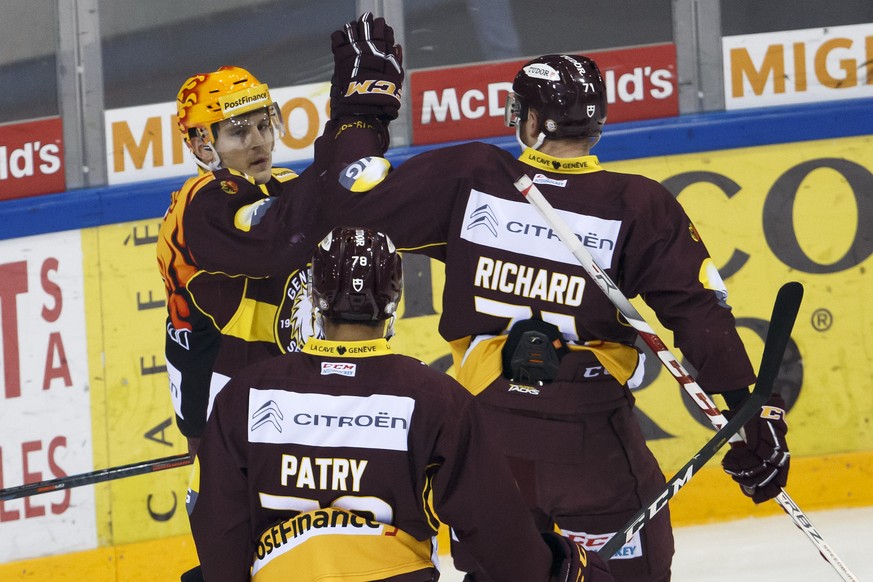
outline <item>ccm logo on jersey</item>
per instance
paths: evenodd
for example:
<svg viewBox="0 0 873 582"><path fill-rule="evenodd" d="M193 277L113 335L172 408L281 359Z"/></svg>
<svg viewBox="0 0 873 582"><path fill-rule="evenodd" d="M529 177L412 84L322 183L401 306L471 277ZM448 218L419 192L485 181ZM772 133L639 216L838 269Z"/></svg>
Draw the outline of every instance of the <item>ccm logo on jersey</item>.
<svg viewBox="0 0 873 582"><path fill-rule="evenodd" d="M356 364L352 363L334 362L321 362L321 375L340 375L350 377L354 377L356 374Z"/></svg>
<svg viewBox="0 0 873 582"><path fill-rule="evenodd" d="M535 396L540 394L540 390L534 387L530 386L516 384L510 383L509 385L508 392L516 392L524 394L534 395Z"/></svg>

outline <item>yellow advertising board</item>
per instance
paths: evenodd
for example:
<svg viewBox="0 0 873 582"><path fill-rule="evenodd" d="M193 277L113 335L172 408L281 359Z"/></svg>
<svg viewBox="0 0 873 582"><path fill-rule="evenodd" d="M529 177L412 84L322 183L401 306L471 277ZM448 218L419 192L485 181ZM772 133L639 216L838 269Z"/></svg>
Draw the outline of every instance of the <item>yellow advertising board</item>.
<svg viewBox="0 0 873 582"><path fill-rule="evenodd" d="M730 303L753 363L758 361L775 292L782 283L795 279L805 286L805 297L777 385L789 404L790 444L794 458L873 449L873 429L868 421L873 408L873 379L868 372L873 345L873 324L868 307L873 288L868 272L873 264L873 136L853 138L777 145L607 164L610 169L644 174L665 184L679 199L699 230L728 286ZM687 419L676 413L678 402L671 402L669 381L663 373L656 384L639 394L639 408L670 434L687 434ZM652 445L666 469L679 466L687 455L680 454L667 439ZM658 321L647 312L647 321Z"/></svg>
<svg viewBox="0 0 873 582"><path fill-rule="evenodd" d="M104 226L89 230L83 238L86 311L89 324L89 358L92 377L92 413L95 444L95 466L114 467L187 452L187 443L176 428L169 391L163 352L165 296L155 257L155 245L160 219ZM113 546L188 532L185 502L187 475L185 469L165 472L112 481L97 488L98 539Z"/></svg>

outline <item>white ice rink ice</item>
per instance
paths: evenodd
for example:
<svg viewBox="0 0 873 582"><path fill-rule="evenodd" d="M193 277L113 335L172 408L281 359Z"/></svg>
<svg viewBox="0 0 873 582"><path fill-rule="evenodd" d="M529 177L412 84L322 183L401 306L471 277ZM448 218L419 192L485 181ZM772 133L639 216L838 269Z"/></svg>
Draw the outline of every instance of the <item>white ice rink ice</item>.
<svg viewBox="0 0 873 582"><path fill-rule="evenodd" d="M839 582L843 579L818 553L817 549L787 515L781 514L769 517L746 519L709 525L678 528L674 531L676 543L672 582ZM873 506L806 513L814 526L851 572L862 582L873 582ZM461 582L462 576L451 567L450 560L443 558L443 582Z"/></svg>

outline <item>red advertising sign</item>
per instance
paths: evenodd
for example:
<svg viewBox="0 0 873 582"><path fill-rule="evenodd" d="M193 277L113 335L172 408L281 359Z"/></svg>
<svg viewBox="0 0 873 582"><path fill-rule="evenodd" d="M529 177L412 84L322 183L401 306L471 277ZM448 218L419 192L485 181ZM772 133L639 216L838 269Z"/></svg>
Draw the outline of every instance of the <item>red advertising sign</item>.
<svg viewBox="0 0 873 582"><path fill-rule="evenodd" d="M516 73L528 59L516 61L412 71L409 84L412 92L413 124L413 143L417 145L506 135L511 131L502 124L505 99ZM584 53L596 61L604 78L609 103L608 122L612 123L674 116L678 115L678 99L675 46L671 43L641 47Z"/></svg>
<svg viewBox="0 0 873 582"><path fill-rule="evenodd" d="M11 199L64 191L65 187L64 157L61 120L58 116L29 122L0 125L0 200Z"/></svg>

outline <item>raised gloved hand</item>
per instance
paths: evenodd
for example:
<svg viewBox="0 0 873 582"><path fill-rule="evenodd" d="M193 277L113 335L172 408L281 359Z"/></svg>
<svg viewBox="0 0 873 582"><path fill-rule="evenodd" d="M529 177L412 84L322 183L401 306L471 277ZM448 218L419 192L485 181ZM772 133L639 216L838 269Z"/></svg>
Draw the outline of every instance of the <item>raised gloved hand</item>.
<svg viewBox="0 0 873 582"><path fill-rule="evenodd" d="M760 503L776 497L786 484L790 461L790 454L785 438L788 429L785 419L785 404L780 395L774 393L762 408L760 414L747 423L744 427L746 444L733 447L726 453L722 463L723 469L740 485L744 494L752 498L755 503ZM725 416L730 418L730 411L726 411Z"/></svg>
<svg viewBox="0 0 873 582"><path fill-rule="evenodd" d="M544 540L553 554L552 570L550 576L550 582L614 582L614 578L610 573L607 565L596 552L586 551L582 546L555 532L548 532L542 534Z"/></svg>
<svg viewBox="0 0 873 582"><path fill-rule="evenodd" d="M374 115L386 123L398 117L401 91L404 74L402 67L402 51L400 46L394 44L394 31L381 17L375 18L367 11L358 20L347 23L342 30L335 31L331 37L334 60L334 71L331 83L331 118L336 119L346 116Z"/></svg>

